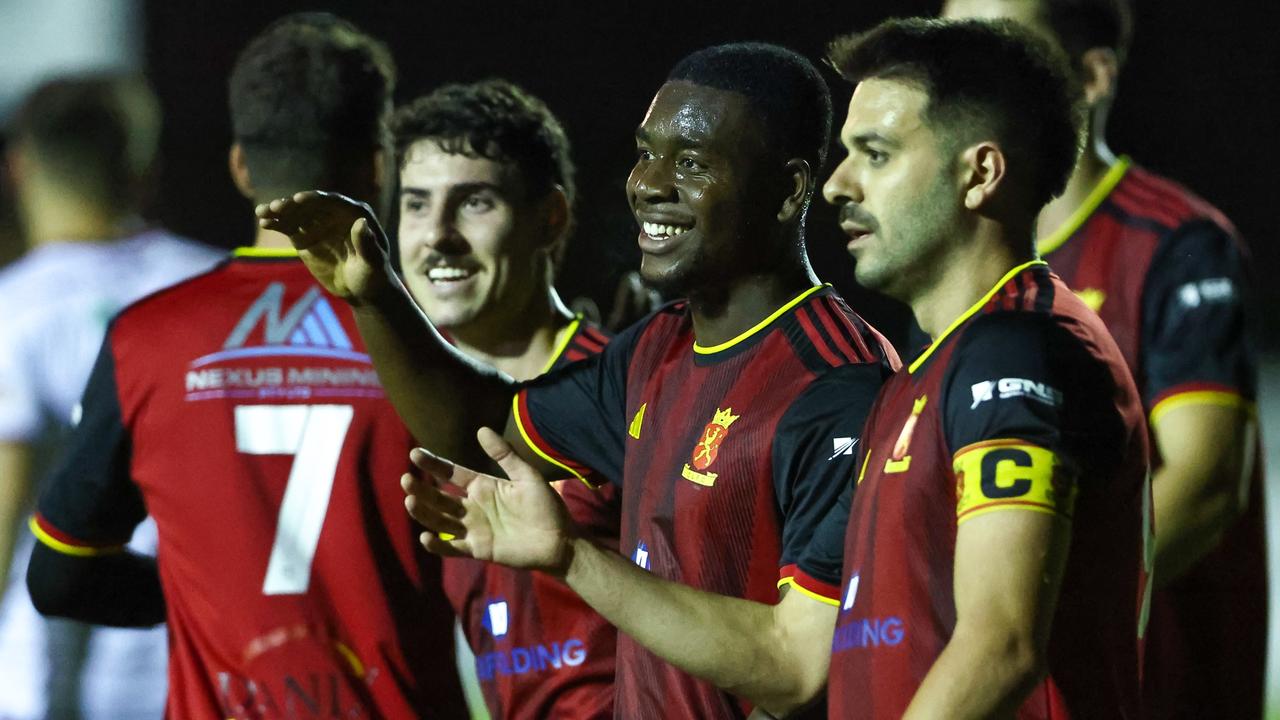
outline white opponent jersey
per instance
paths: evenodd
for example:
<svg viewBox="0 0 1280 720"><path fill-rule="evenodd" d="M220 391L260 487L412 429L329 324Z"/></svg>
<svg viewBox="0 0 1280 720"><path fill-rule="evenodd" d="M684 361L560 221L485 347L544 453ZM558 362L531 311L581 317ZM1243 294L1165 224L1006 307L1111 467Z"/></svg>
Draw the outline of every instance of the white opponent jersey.
<svg viewBox="0 0 1280 720"><path fill-rule="evenodd" d="M112 315L137 299L215 265L224 253L160 230L148 230L121 240L106 242L58 242L42 245L0 271L0 442L28 443L40 447L33 476L49 470L50 452L74 421L74 414ZM45 622L32 607L25 585L26 564L31 550L31 534L24 529L20 532L7 587L0 603L0 720L32 720L58 714L57 705L79 706L83 720L161 717L165 703L167 647L164 627L144 631L98 628L86 634L66 621ZM153 555L156 544L155 526L149 521L138 528L130 548ZM78 678L51 669L50 656L63 671L83 665Z"/></svg>

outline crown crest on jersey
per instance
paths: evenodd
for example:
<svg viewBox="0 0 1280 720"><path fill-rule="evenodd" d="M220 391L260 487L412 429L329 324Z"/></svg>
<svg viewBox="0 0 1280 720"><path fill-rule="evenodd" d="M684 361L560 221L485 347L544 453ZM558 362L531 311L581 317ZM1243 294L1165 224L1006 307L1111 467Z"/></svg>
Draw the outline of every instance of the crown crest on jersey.
<svg viewBox="0 0 1280 720"><path fill-rule="evenodd" d="M711 421L706 425L693 449L691 463L684 466L682 473L684 478L701 485L709 487L713 485L718 473L706 472L718 456L719 447L728 435L729 427L741 417L733 414L732 408L717 408Z"/></svg>
<svg viewBox="0 0 1280 720"><path fill-rule="evenodd" d="M727 429L741 416L732 414L732 408L721 410L717 408L711 423Z"/></svg>

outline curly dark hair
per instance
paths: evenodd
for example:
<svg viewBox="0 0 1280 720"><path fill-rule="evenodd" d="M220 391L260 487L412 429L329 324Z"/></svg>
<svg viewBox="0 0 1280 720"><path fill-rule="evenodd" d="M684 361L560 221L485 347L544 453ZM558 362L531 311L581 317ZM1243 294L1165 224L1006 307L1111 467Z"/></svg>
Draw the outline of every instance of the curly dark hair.
<svg viewBox="0 0 1280 720"><path fill-rule="evenodd" d="M303 187L328 187L336 170L385 145L385 121L390 110L396 70L388 48L349 22L328 13L307 12L283 16L254 38L238 56L229 80L229 100L234 137L244 150L255 184L266 194L285 195Z"/></svg>
<svg viewBox="0 0 1280 720"><path fill-rule="evenodd" d="M532 197L541 197L557 186L563 189L571 207L576 194L575 172L568 138L560 122L543 101L509 81L495 78L474 83L446 85L396 110L390 124L398 165L403 167L409 147L420 140L432 139L447 153L514 163L519 169Z"/></svg>
<svg viewBox="0 0 1280 720"><path fill-rule="evenodd" d="M957 142L979 132L995 137L1009 161L1010 172L1029 188L1032 213L1063 191L1081 146L1082 96L1061 52L1011 21L912 19L887 20L866 33L840 37L829 45L828 61L844 78L854 83L873 78L896 80L918 85L929 96L923 118L933 129Z"/></svg>

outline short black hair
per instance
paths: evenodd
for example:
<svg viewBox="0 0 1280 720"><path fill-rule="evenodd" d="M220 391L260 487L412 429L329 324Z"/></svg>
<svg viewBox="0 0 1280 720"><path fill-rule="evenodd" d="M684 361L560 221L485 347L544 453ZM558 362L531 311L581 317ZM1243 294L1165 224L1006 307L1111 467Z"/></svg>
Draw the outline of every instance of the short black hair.
<svg viewBox="0 0 1280 720"><path fill-rule="evenodd" d="M489 79L474 83L446 85L396 110L390 124L399 168L403 167L409 147L425 138L435 141L447 153L514 163L519 169L533 197L541 197L557 185L562 187L571 205L576 194L575 173L569 140L560 122L543 101L511 82L501 79Z"/></svg>
<svg viewBox="0 0 1280 720"><path fill-rule="evenodd" d="M254 38L238 56L229 80L229 99L234 138L245 151L247 164L261 195L289 194L301 188L329 186L337 170L385 145L385 121L390 109L395 80L395 66L387 47L348 22L328 13L307 12L283 16Z"/></svg>
<svg viewBox="0 0 1280 720"><path fill-rule="evenodd" d="M993 134L1009 161L1011 172L1028 184L1035 211L1063 191L1081 146L1082 96L1063 56L1048 43L1011 21L912 19L890 19L867 32L838 38L829 45L829 61L843 77L855 84L867 79L897 80L919 86L929 96L923 119L933 127L962 131L972 129Z"/></svg>
<svg viewBox="0 0 1280 720"><path fill-rule="evenodd" d="M1130 0L1040 0L1045 21L1056 37L1071 60L1076 63L1087 50L1094 48L1111 48L1122 63L1126 57L1131 43L1133 29L1133 11Z"/></svg>
<svg viewBox="0 0 1280 720"><path fill-rule="evenodd" d="M104 73L62 77L42 84L27 97L16 112L10 130L14 143L31 149L42 169L70 191L116 205L137 202L141 183L152 167L157 151L161 126L161 113L157 99L147 82L138 75Z"/></svg>
<svg viewBox="0 0 1280 720"><path fill-rule="evenodd" d="M684 81L744 95L758 113L771 144L787 156L807 160L816 178L825 161L832 123L832 104L829 89L816 67L802 55L781 46L755 42L741 42L715 46L694 52L677 63L668 76L667 81Z"/></svg>

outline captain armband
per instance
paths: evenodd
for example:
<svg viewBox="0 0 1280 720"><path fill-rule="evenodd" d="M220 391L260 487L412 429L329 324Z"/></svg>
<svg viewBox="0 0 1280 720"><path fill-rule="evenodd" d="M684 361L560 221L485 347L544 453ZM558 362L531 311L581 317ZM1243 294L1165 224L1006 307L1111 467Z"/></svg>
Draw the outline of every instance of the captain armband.
<svg viewBox="0 0 1280 720"><path fill-rule="evenodd" d="M1078 487L1070 467L1049 450L1017 440L996 440L977 443L963 448L955 455L953 467L956 477L957 519L959 524L973 517L1000 510L1025 510L1057 515L1071 519Z"/></svg>

